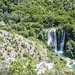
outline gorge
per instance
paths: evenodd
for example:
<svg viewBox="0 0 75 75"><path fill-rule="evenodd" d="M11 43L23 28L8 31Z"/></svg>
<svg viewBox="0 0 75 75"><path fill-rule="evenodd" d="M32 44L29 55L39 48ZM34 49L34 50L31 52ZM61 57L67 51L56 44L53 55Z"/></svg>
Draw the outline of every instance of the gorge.
<svg viewBox="0 0 75 75"><path fill-rule="evenodd" d="M75 75L75 0L0 0L0 75Z"/></svg>
<svg viewBox="0 0 75 75"><path fill-rule="evenodd" d="M73 61L68 57L68 58L64 56L66 55L64 55L65 53L64 48L65 50L65 31L63 31L65 30L61 31L60 38L60 40L58 38L58 33L56 29L52 29L48 31L48 38L47 45L49 46L53 45L51 46L54 46L53 51L57 53L58 54L58 58L65 57L66 60L67 62L67 64L66 64L70 69L75 70L75 62L74 60L72 65L69 64ZM60 41L59 46L59 49L58 46L58 42L57 41L59 40Z"/></svg>

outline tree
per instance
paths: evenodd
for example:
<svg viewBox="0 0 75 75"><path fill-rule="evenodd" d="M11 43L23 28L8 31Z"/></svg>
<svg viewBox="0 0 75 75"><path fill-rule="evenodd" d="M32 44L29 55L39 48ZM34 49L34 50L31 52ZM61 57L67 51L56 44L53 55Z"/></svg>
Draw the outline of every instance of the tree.
<svg viewBox="0 0 75 75"><path fill-rule="evenodd" d="M75 42L72 40L71 40L67 42L66 47L66 52L67 56L72 57L70 58L75 58Z"/></svg>
<svg viewBox="0 0 75 75"><path fill-rule="evenodd" d="M35 34L34 29L30 29L29 32L29 36L34 36L34 32Z"/></svg>

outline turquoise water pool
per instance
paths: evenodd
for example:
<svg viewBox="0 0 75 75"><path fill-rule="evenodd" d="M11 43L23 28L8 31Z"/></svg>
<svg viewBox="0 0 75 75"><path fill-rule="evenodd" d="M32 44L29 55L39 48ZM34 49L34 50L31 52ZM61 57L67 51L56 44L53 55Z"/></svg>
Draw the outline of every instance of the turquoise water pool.
<svg viewBox="0 0 75 75"><path fill-rule="evenodd" d="M72 70L75 70L75 65L74 63L71 67Z"/></svg>
<svg viewBox="0 0 75 75"><path fill-rule="evenodd" d="M59 58L64 57L64 52L60 52L59 50L58 55Z"/></svg>
<svg viewBox="0 0 75 75"><path fill-rule="evenodd" d="M58 58L65 57L66 57L64 52L60 51L56 52L58 53ZM75 64L73 64L70 69L75 70Z"/></svg>

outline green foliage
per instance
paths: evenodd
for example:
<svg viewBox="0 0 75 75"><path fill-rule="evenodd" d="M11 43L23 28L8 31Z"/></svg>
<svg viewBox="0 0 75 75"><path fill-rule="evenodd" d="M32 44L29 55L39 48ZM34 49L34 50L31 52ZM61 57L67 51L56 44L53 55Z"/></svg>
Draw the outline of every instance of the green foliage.
<svg viewBox="0 0 75 75"><path fill-rule="evenodd" d="M25 69L24 66L26 63L24 63L20 60L11 62L12 67L6 68L4 68L0 69L0 74L3 75L5 74L10 75L37 75L37 71L36 73L35 68L32 63L32 59L29 59L29 63L25 66L27 67ZM25 60L24 59L24 61L25 61Z"/></svg>
<svg viewBox="0 0 75 75"><path fill-rule="evenodd" d="M34 29L30 29L29 32L29 36L34 36Z"/></svg>
<svg viewBox="0 0 75 75"><path fill-rule="evenodd" d="M38 39L43 40L43 34L39 33L38 38Z"/></svg>
<svg viewBox="0 0 75 75"><path fill-rule="evenodd" d="M23 74L24 69L25 70L23 66L23 63L21 61L17 61L13 63L12 64L13 67L10 68L11 73L10 74L14 75L15 73L19 75Z"/></svg>
<svg viewBox="0 0 75 75"><path fill-rule="evenodd" d="M27 57L28 55L26 51L23 53L23 57Z"/></svg>
<svg viewBox="0 0 75 75"><path fill-rule="evenodd" d="M75 58L75 42L72 40L71 40L67 42L66 47L66 53L69 57L74 58Z"/></svg>
<svg viewBox="0 0 75 75"><path fill-rule="evenodd" d="M66 32L66 38L67 36L66 41L70 39L73 39L74 35L73 33L74 27L73 26L69 24L65 24L63 27Z"/></svg>
<svg viewBox="0 0 75 75"><path fill-rule="evenodd" d="M20 45L24 48L25 48L25 44L23 43Z"/></svg>
<svg viewBox="0 0 75 75"><path fill-rule="evenodd" d="M26 67L28 71L27 71L25 75L37 75L36 70L35 72L35 68L30 62Z"/></svg>
<svg viewBox="0 0 75 75"><path fill-rule="evenodd" d="M24 26L18 25L17 28L18 31L23 31L24 30Z"/></svg>
<svg viewBox="0 0 75 75"><path fill-rule="evenodd" d="M0 52L0 56L3 56L3 54L4 53Z"/></svg>
<svg viewBox="0 0 75 75"><path fill-rule="evenodd" d="M5 60L5 57L2 57L1 60Z"/></svg>
<svg viewBox="0 0 75 75"><path fill-rule="evenodd" d="M3 1L1 0L0 3L0 19L2 22L3 20L6 25L4 28L2 27L4 30L11 31L15 30L18 33L22 35L27 38L31 36L36 36L36 38L37 38L45 42L44 40L46 40L48 39L44 37L47 37L41 34L40 33L41 30L46 28L53 27L58 27L60 26L65 30L66 34L66 43L69 39L69 38L73 40L74 40L74 34L75 28L74 30L75 26L74 28L75 20L75 12L74 8L75 10L74 3L75 1L73 0L64 0L66 1L62 0L63 1L59 0L40 0L42 1L36 0L38 1L32 0L28 0L30 1L24 0L13 0L15 1L11 0L10 1L8 0L3 0ZM60 33L57 34L60 35ZM59 44L59 41L58 42Z"/></svg>
<svg viewBox="0 0 75 75"><path fill-rule="evenodd" d="M17 33L27 38L29 37L29 35L28 31L21 31Z"/></svg>
<svg viewBox="0 0 75 75"><path fill-rule="evenodd" d="M55 46L53 45L49 45L51 46L48 46L49 51L53 51L55 48Z"/></svg>
<svg viewBox="0 0 75 75"><path fill-rule="evenodd" d="M61 40L60 42L61 38L61 35L63 30L60 26L57 30L57 37L58 41L57 39L57 46L59 50L60 48L60 44Z"/></svg>
<svg viewBox="0 0 75 75"><path fill-rule="evenodd" d="M0 36L0 42L3 42L4 40L2 36Z"/></svg>
<svg viewBox="0 0 75 75"><path fill-rule="evenodd" d="M5 23L5 27L4 25L0 24L0 29L4 29L5 30L10 31L14 32L13 31L19 34L24 36L24 37L28 38L28 37L34 40L39 39L39 40L44 42L44 44L47 40L47 34L45 31L42 35L41 30L44 29L54 27L58 27L57 33L58 35L58 39L60 39L56 42L58 42L58 48L59 48L61 32L63 32L60 30L65 30L66 34L66 39L65 43L66 47L65 49L67 56L72 57L70 58L75 58L75 41L74 43L75 39L75 3L74 5L75 1L75 0L0 0L0 21L3 21ZM17 61L19 62L15 62L13 66L9 71L11 71L6 75L36 75L36 71L35 73L34 68L32 64L30 62L27 66L27 70L25 70L21 62ZM59 61L58 63L57 54L53 52L49 52L54 49L54 46L51 46L47 48L49 49L48 52L48 57L53 61L55 61L53 62L58 64L56 65L57 71L56 71L55 75L67 75L71 74L69 75L74 75L75 73L70 72L66 72L62 73L64 71L60 71L63 67L64 66L59 64L61 63ZM24 52L23 56L26 57L28 56L27 52ZM4 42L3 37L0 37L0 42ZM10 41L12 45L13 45L15 41ZM51 72L50 75L54 74L54 73ZM24 43L22 46L23 47L25 47ZM17 55L20 57L20 54ZM18 50L19 49L15 50L18 51ZM41 59L41 58L42 57L38 58ZM6 73L2 74L5 75L5 74ZM35 39L34 37L35 35ZM10 52L9 50L8 52ZM60 27L62 28L59 28Z"/></svg>

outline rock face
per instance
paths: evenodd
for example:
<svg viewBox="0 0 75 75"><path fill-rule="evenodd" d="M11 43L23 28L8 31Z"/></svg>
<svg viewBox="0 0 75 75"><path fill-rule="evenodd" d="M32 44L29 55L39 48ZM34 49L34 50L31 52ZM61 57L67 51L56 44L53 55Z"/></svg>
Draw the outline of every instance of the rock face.
<svg viewBox="0 0 75 75"><path fill-rule="evenodd" d="M50 70L54 71L54 63L41 62L40 63L36 65L37 70L36 68L37 72L38 70L37 75L38 75L42 73L44 73L48 70L49 72ZM47 68L48 68L48 69L47 70Z"/></svg>
<svg viewBox="0 0 75 75"><path fill-rule="evenodd" d="M21 59L27 60L28 57L32 57L35 62L36 69L34 70L38 70L37 74L40 75L38 74L45 73L47 71L47 67L50 72L51 68L52 70L54 65L53 63L45 63L50 60L49 59L47 56L47 51L44 47L44 46L39 43L38 42L27 39L17 34L12 34L6 31L0 30L0 62L1 60L0 65L0 69L4 67L12 67L10 63L10 61L15 61ZM2 65L1 62L6 63L3 67L3 63ZM26 64L29 63L28 60ZM26 67L25 64L24 67ZM39 62L42 61L44 62Z"/></svg>
<svg viewBox="0 0 75 75"><path fill-rule="evenodd" d="M0 33L0 37L2 37L3 41L0 42L0 55L1 53L3 58L4 56L5 60L6 60L10 58L10 61L12 61L16 59L19 60L17 59L26 58L28 56L32 56L34 59L39 60L41 60L39 59L40 57L42 61L43 59L44 61L47 57L47 52L45 48L42 48L44 47L40 44L34 41L29 40L24 38L21 36L17 34L13 35L14 34L10 34L6 31L1 30ZM45 58L45 59L43 58L44 56Z"/></svg>

